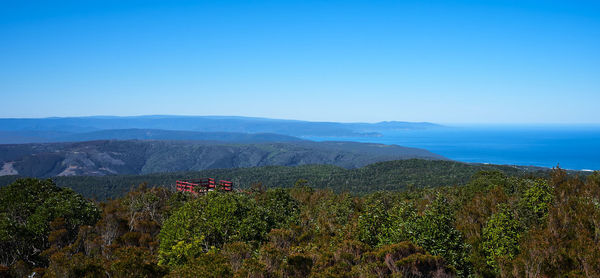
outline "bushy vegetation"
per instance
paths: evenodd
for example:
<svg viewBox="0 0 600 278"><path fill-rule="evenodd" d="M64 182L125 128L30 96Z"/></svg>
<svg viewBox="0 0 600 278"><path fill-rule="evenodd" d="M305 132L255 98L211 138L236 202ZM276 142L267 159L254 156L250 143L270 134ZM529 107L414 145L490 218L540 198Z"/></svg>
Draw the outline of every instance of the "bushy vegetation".
<svg viewBox="0 0 600 278"><path fill-rule="evenodd" d="M290 188L266 188L261 183L233 193L212 192L202 197L171 191L167 188L141 186L122 197L95 204L68 190L56 187L51 181L20 180L0 190L1 258L0 276L19 277L35 272L43 277L600 277L600 172L584 178L568 176L562 169L554 169L547 178L512 176L494 170L476 173L466 185L429 188L413 187L403 191L380 191L364 195L358 195L311 187L309 181L300 179ZM31 244L16 253L6 244Z"/></svg>
<svg viewBox="0 0 600 278"><path fill-rule="evenodd" d="M42 252L52 245L63 245L75 238L81 225L93 225L99 219L100 213L98 207L71 190L58 187L50 180L21 179L9 186L0 189L0 250L0 265L11 265L19 262L37 266L46 265L47 259Z"/></svg>

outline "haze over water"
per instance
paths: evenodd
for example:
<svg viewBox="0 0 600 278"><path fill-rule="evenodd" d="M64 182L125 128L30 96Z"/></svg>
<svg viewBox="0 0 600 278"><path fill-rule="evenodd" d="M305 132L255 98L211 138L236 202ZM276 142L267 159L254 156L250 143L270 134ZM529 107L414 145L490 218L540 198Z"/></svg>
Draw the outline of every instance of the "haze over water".
<svg viewBox="0 0 600 278"><path fill-rule="evenodd" d="M581 170L600 170L600 125L576 125L572 126L558 125L465 125L423 130L409 130L384 133L382 137L356 137L334 138L312 137L307 139L320 141L325 140L333 140L354 141L393 144L410 147L423 148L451 159L466 162L553 167L559 164L561 168Z"/></svg>

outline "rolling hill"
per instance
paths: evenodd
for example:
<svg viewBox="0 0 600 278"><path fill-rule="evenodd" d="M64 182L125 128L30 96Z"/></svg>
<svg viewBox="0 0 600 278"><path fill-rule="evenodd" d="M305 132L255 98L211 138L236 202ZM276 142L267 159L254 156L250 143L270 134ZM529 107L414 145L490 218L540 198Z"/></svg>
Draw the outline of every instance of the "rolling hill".
<svg viewBox="0 0 600 278"><path fill-rule="evenodd" d="M12 144L0 145L0 175L18 175L34 177L70 176L77 175L98 176L124 174L132 175L164 172L193 171L208 169L249 167L273 165L292 166L311 164L328 164L346 168L355 168L382 161L416 158L442 160L446 158L425 150L392 145L346 142L323 142L301 141L257 143L247 143L204 141L179 141L101 140L81 142L32 144Z"/></svg>

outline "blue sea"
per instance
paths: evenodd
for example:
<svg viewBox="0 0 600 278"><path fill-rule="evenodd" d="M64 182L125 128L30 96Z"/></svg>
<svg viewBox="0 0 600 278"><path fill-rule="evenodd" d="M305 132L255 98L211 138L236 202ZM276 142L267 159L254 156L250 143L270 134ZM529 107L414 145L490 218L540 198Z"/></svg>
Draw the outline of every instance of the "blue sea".
<svg viewBox="0 0 600 278"><path fill-rule="evenodd" d="M600 125L532 125L528 126L502 125L491 126L471 125L469 126L449 126L420 130L409 130L386 132L380 137L356 137L334 138L312 137L307 139L319 141L351 141L393 144L410 147L422 148L457 161L482 163L552 167L559 165L563 169L586 170L600 170Z"/></svg>

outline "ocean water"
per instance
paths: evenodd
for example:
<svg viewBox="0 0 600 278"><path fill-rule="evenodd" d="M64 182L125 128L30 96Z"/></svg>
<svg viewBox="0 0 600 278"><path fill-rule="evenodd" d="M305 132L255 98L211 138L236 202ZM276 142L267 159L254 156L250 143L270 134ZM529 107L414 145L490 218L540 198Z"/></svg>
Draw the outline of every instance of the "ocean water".
<svg viewBox="0 0 600 278"><path fill-rule="evenodd" d="M473 125L469 126L451 126L422 130L408 130L383 133L383 137L356 137L334 138L312 137L307 139L319 141L351 141L393 144L410 147L422 148L457 161L515 165L527 165L549 167L560 165L560 168L582 170L600 170L600 125L537 125L525 126L507 125L485 126Z"/></svg>

